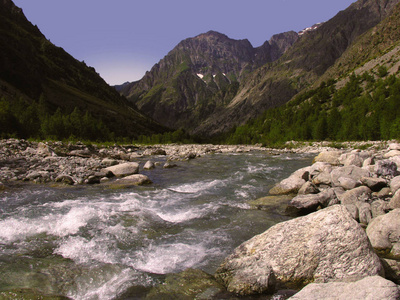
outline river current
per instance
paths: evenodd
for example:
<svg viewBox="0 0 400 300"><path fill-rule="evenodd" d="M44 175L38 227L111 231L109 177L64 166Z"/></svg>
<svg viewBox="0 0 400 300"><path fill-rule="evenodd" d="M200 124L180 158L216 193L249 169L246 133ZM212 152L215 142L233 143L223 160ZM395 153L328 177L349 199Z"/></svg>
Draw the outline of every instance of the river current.
<svg viewBox="0 0 400 300"><path fill-rule="evenodd" d="M154 183L149 186L120 190L113 190L99 186L54 187L42 185L31 185L7 190L0 195L0 290L19 288L34 288L48 294L60 294L75 299L116 299L129 289L136 287L138 291L159 284L165 274L182 271L189 267L201 269L212 274L223 260L238 245L275 224L289 218L282 214L283 205L272 208L268 212L251 209L248 202L266 195L271 186L294 171L311 163L312 156L301 154L286 154L272 156L263 151L239 154L221 154L209 155L185 162L179 162L177 168L165 170L161 167L140 173L147 175ZM166 157L157 157L152 160L163 162ZM146 162L142 159L141 166Z"/></svg>

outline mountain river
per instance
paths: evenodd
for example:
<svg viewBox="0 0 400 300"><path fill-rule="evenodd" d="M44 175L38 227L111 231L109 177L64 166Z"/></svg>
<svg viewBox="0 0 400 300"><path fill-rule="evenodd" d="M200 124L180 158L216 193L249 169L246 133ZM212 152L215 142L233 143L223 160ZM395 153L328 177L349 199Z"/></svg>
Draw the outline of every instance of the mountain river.
<svg viewBox="0 0 400 300"><path fill-rule="evenodd" d="M247 202L265 196L271 187L297 169L311 164L312 156L305 154L285 154L273 156L265 152L253 152L242 154L214 154L183 162L178 162L178 168L164 169L160 166L155 169L141 172L154 180L152 185L121 190L113 190L100 186L74 186L22 185L0 193L0 290L19 288L35 288L44 293L65 295L73 299L120 299L119 295L134 287L139 291L161 283L164 274L182 271L189 267L200 269L212 274L227 255L236 247L253 236L263 232L271 226L289 218L282 214L283 206L272 207L268 212L252 209ZM154 157L153 161L165 162L165 157ZM144 165L144 158L139 164Z"/></svg>

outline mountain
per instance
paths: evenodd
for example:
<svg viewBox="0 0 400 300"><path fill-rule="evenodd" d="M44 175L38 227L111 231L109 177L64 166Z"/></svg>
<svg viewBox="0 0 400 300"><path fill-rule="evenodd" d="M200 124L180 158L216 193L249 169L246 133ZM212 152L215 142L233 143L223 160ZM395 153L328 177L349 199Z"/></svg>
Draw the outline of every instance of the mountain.
<svg viewBox="0 0 400 300"><path fill-rule="evenodd" d="M16 6L11 0L0 0L0 98L8 103L13 109L18 106L37 108L39 100L45 105L50 116L58 110L64 118L74 111L83 115L87 112L92 118L106 125L115 136L137 137L141 134L149 134L161 132L164 128L137 111L135 107L105 82L94 69L72 57L61 48L54 45L43 35L37 27L32 25L25 17L22 10ZM18 112L13 111L19 119Z"/></svg>
<svg viewBox="0 0 400 300"><path fill-rule="evenodd" d="M228 135L227 142L232 143L261 143L272 144L276 142L280 143L290 140L326 140L337 141L360 140L388 140L400 138L400 34L400 4L397 4L386 18L374 27L359 36L325 73L308 88L304 90L284 105L266 111L259 117L244 125L238 127Z"/></svg>
<svg viewBox="0 0 400 300"><path fill-rule="evenodd" d="M143 112L164 125L177 129L182 127L193 131L196 127L214 113L226 107L237 92L240 83L246 76L265 63L278 59L298 38L297 33L293 32L284 33L274 36L260 47L254 48L248 40L232 40L225 35L214 31L208 32L182 41L145 75L140 81L129 84L122 88L122 93L130 100Z"/></svg>
<svg viewBox="0 0 400 300"><path fill-rule="evenodd" d="M259 48L253 48L247 40L236 41L216 32L211 32L183 41L156 65L139 81L131 84L122 89L122 93L142 111L164 125L176 128L184 127L194 134L211 136L225 132L258 116L267 109L283 105L299 93L313 86L330 68L332 77L341 75L331 68L362 34L373 28L389 15L399 0L359 0L331 19L300 33L291 32L277 35Z"/></svg>

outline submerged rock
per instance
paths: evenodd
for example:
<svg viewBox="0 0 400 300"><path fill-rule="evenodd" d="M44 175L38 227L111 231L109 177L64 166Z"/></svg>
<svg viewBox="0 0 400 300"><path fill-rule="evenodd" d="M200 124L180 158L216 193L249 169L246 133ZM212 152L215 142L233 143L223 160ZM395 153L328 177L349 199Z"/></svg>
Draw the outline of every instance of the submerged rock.
<svg viewBox="0 0 400 300"><path fill-rule="evenodd" d="M3 300L16 300L18 299L25 300L72 300L69 298L64 296L58 295L47 295L33 289L24 289L20 288L22 289L15 289L4 291L0 291L0 299Z"/></svg>
<svg viewBox="0 0 400 300"><path fill-rule="evenodd" d="M366 299L381 300L393 300L400 299L400 287L394 283L379 276L370 276L355 282L341 282L319 283L313 283L308 285L299 292L289 299L294 300L309 300L332 299L355 299L362 300Z"/></svg>
<svg viewBox="0 0 400 300"><path fill-rule="evenodd" d="M383 268L379 259L372 248L367 236L362 228L351 216L345 207L340 205L335 205L314 213L275 225L263 233L254 237L236 248L217 270L216 277L223 282L229 291L248 295L270 290L275 281L277 287L297 288L312 282L324 282L334 280L343 280L349 278L359 278L383 274ZM246 277L246 282L239 281Z"/></svg>
<svg viewBox="0 0 400 300"><path fill-rule="evenodd" d="M225 291L224 287L219 283L215 279L212 275L206 273L200 270L194 269L188 269L180 273L167 275L164 283L153 288L146 297L146 299L152 299L156 300L161 299L218 299L218 295L224 293Z"/></svg>

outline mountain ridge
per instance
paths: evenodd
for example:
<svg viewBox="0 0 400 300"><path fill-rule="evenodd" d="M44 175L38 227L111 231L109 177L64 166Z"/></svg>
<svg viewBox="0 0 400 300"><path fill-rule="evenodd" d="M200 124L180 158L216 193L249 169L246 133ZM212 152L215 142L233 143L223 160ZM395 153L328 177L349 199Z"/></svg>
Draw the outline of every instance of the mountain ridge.
<svg viewBox="0 0 400 300"><path fill-rule="evenodd" d="M188 129L192 134L205 135L213 135L225 132L235 126L242 124L254 118L267 109L282 105L291 99L299 92L310 86L329 69L352 44L358 37L381 22L392 10L399 0L359 0L313 30L302 32L301 36L297 33L291 32L292 37L281 52L273 57L269 40L264 46L252 49L264 50L263 58L258 61L249 58L234 71L230 70L236 77L233 81L227 69L219 68L209 64L202 68L213 66L209 72L200 72L200 68L193 68L190 63L185 66L174 65L172 61L168 60L178 46L157 64L157 73L153 69L146 74L143 79L131 85L129 90L123 90L123 94L134 103L146 114L163 124L176 128L183 127ZM168 67L168 78L174 78L169 81L161 80L166 63ZM205 82L206 88L198 80L196 73L202 75L201 80ZM172 80L180 77L184 73L185 80ZM151 76L154 80L152 85L148 80ZM201 92L194 93L195 87ZM142 88L145 82L147 87ZM185 94L187 90L191 92Z"/></svg>

